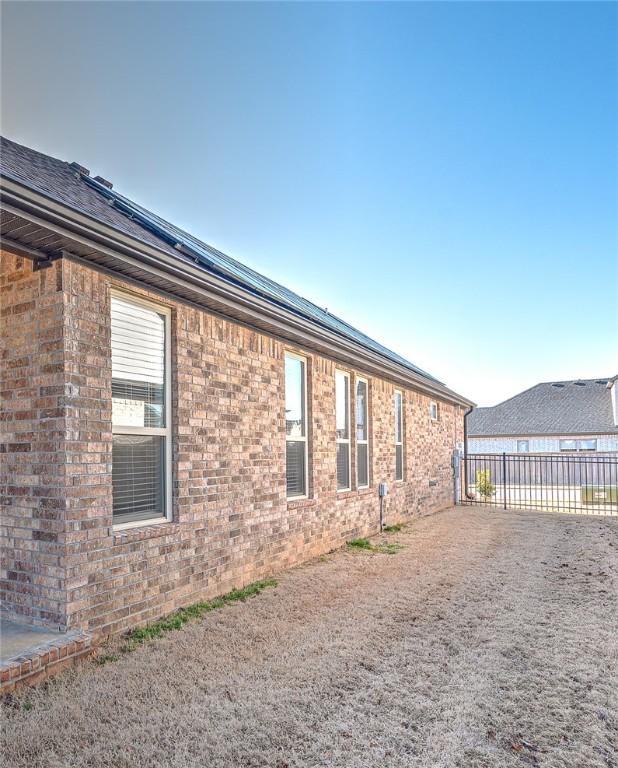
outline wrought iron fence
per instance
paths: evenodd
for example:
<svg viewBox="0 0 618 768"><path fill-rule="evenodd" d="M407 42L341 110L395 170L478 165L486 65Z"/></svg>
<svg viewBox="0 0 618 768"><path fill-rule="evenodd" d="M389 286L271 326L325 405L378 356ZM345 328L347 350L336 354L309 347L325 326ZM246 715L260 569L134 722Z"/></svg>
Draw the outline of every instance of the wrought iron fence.
<svg viewBox="0 0 618 768"><path fill-rule="evenodd" d="M590 455L560 454L504 454L472 454L465 456L461 464L461 502L487 505L505 508L527 508L548 511L617 516L618 512L618 454Z"/></svg>

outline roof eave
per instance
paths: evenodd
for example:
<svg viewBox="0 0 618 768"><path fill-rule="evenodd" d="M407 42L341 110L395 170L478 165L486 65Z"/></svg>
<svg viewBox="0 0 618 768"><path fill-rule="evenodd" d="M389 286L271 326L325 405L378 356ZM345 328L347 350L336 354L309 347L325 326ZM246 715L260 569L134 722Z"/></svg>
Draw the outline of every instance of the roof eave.
<svg viewBox="0 0 618 768"><path fill-rule="evenodd" d="M2 206L33 222L58 232L71 239L105 253L107 257L117 260L118 274L122 277L121 265L128 263L142 271L145 285L156 275L159 280L163 277L171 283L195 292L199 304L210 310L209 298L216 298L217 312L225 315L224 306L233 307L234 311L228 316L237 321L239 316L247 325L262 330L259 320L262 315L274 324L280 337L336 358L341 359L427 394L466 407L471 407L473 402L439 383L416 374L411 370L284 307L179 258L174 258L164 251L123 233L2 175ZM96 264L83 257L73 257L96 268ZM179 298L173 291L165 291L172 297Z"/></svg>

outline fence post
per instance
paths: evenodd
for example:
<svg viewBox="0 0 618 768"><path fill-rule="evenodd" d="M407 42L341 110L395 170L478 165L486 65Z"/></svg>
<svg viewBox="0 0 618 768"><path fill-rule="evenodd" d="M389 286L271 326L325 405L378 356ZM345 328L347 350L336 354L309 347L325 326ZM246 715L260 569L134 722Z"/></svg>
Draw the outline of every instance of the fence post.
<svg viewBox="0 0 618 768"><path fill-rule="evenodd" d="M503 452L502 459L502 468L503 490L503 506L505 510L507 509L506 492L506 452Z"/></svg>

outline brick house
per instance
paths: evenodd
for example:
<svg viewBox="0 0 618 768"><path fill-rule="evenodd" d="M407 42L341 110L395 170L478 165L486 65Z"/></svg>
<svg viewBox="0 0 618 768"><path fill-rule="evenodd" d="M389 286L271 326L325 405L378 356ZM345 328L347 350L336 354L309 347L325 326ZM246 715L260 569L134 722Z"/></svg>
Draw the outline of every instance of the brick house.
<svg viewBox="0 0 618 768"><path fill-rule="evenodd" d="M538 384L493 407L476 408L467 417L468 452L472 454L525 453L618 453L618 405L616 395L618 376L597 379L546 382Z"/></svg>
<svg viewBox="0 0 618 768"><path fill-rule="evenodd" d="M378 482L388 482L386 520L393 522L448 507L453 499L452 451L463 439L463 417L471 402L334 316L213 249L116 193L110 183L82 168L2 140L2 354L1 389L2 614L29 624L84 631L101 638L331 550L353 537L377 532L379 516Z"/></svg>

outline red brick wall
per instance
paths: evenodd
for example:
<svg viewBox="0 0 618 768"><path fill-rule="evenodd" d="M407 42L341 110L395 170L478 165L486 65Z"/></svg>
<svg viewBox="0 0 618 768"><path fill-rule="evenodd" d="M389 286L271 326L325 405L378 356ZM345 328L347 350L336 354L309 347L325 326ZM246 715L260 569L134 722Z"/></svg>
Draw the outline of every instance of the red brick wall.
<svg viewBox="0 0 618 768"><path fill-rule="evenodd" d="M62 266L56 262L50 269L34 272L29 261L0 251L0 477L1 531L0 600L4 612L22 615L35 623L66 624L66 590L63 558L65 542L65 468L64 459L66 377L64 363L63 303Z"/></svg>
<svg viewBox="0 0 618 768"><path fill-rule="evenodd" d="M140 292L172 308L172 348L174 481L173 520L167 524L113 532L111 514L111 436L110 287L134 289L86 267L65 260L63 264L65 375L70 394L65 403L66 531L65 575L67 625L93 631L116 632L199 599L217 594L344 544L349 538L377 531L379 512L376 483L384 479L390 484L386 518L391 522L449 506L452 502L451 451L463 432L463 410L442 402L440 422L430 422L429 398L404 390L405 480L395 485L393 384L370 376L371 489L336 493L334 362L186 305ZM310 499L288 503L285 490L284 353L287 348L307 356L310 454ZM353 393L355 376L364 372L351 370Z"/></svg>

